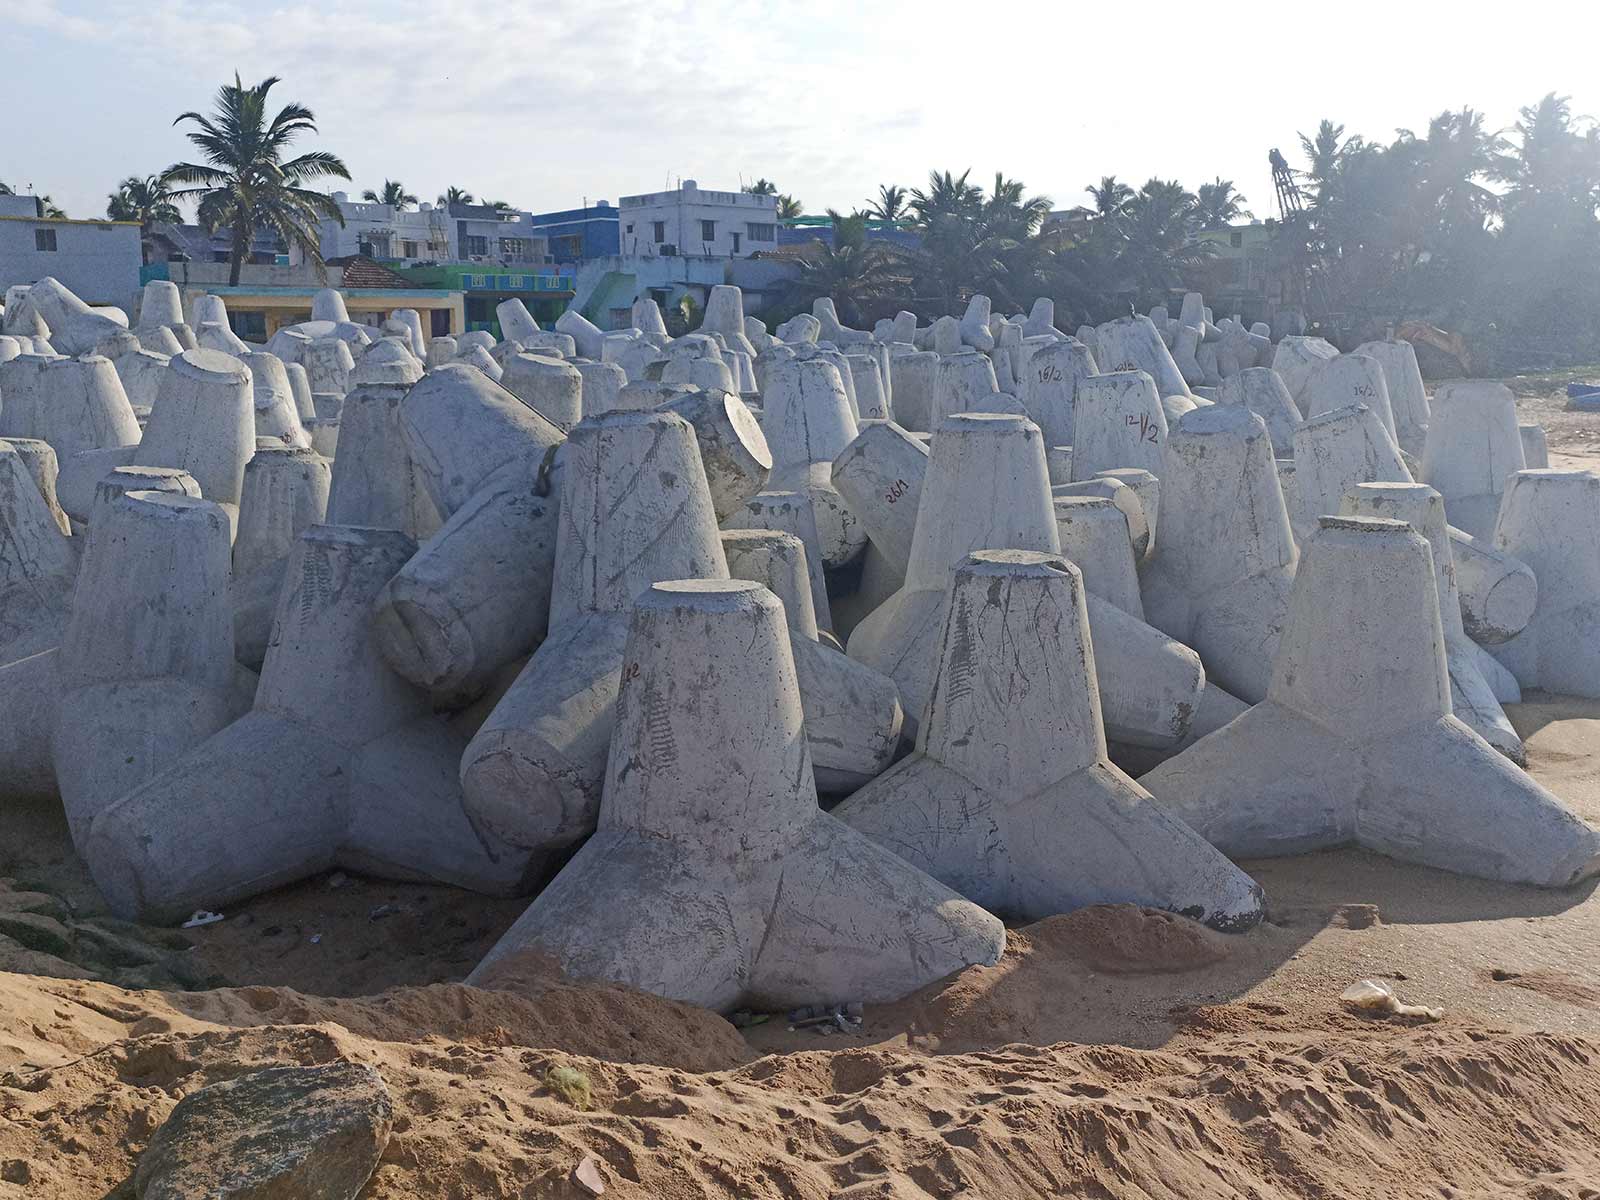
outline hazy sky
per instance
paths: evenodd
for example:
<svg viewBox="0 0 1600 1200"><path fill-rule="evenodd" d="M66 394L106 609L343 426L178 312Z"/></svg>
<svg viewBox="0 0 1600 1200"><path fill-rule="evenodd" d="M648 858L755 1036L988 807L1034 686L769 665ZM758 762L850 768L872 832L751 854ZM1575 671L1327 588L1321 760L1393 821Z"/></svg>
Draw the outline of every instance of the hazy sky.
<svg viewBox="0 0 1600 1200"><path fill-rule="evenodd" d="M448 0L343 0L313 4L236 0L14 0L0 19L0 74L7 94L0 143L0 181L50 194L74 216L102 216L107 192L125 175L154 173L191 152L171 120L184 109L206 109L218 84L237 69L247 82L279 74L274 101L298 100L314 109L323 135L311 144L343 155L353 174L352 194L397 177L425 200L452 184L538 212L663 188L681 176L723 190L764 175L817 211L862 203L880 183L921 184L930 168L970 168L983 183L999 168L1064 207L1082 203L1084 185L1110 172L1136 185L1155 173L1193 187L1219 174L1235 181L1259 216L1274 212L1266 152L1275 145L1297 162L1297 136L1326 115L1373 139L1425 125L1440 109L1473 105L1502 127L1548 90L1570 95L1577 113L1600 113L1594 52L1600 12L1583 1L1524 0L1518 6L1348 1L1340 6L932 2L667 0L465 3Z"/></svg>

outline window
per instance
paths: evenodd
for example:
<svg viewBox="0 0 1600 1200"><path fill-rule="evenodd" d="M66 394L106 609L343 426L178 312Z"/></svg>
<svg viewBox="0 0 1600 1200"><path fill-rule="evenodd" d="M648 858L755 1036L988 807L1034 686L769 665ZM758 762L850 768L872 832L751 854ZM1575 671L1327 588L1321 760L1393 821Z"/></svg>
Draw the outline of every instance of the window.
<svg viewBox="0 0 1600 1200"><path fill-rule="evenodd" d="M1230 240L1230 246L1234 248L1238 248L1242 247L1243 241L1243 236L1242 231L1231 231L1229 236Z"/></svg>
<svg viewBox="0 0 1600 1200"><path fill-rule="evenodd" d="M231 256L228 251L218 250L213 250L211 260L214 263L227 263L231 261Z"/></svg>
<svg viewBox="0 0 1600 1200"><path fill-rule="evenodd" d="M661 243L665 241L666 224L664 221L655 221L652 223L653 229L653 240L657 243Z"/></svg>
<svg viewBox="0 0 1600 1200"><path fill-rule="evenodd" d="M484 236L468 236L465 240L465 251L470 256L486 256L488 252L488 239Z"/></svg>
<svg viewBox="0 0 1600 1200"><path fill-rule="evenodd" d="M564 257L575 258L582 256L582 235L563 235L555 239L554 247L556 254Z"/></svg>
<svg viewBox="0 0 1600 1200"><path fill-rule="evenodd" d="M266 318L264 312L238 312L229 314L229 323L234 332L243 339L263 342L267 339Z"/></svg>
<svg viewBox="0 0 1600 1200"><path fill-rule="evenodd" d="M628 223L626 227L626 233L631 234L634 232L634 227L633 223Z"/></svg>
<svg viewBox="0 0 1600 1200"><path fill-rule="evenodd" d="M35 233L35 241L36 251L47 252L57 252L57 231L49 228L36 228Z"/></svg>
<svg viewBox="0 0 1600 1200"><path fill-rule="evenodd" d="M712 242L716 240L716 222L712 220L700 220L700 237L703 242Z"/></svg>
<svg viewBox="0 0 1600 1200"><path fill-rule="evenodd" d="M527 244L522 238L501 238L499 242L501 257L511 261L525 260Z"/></svg>
<svg viewBox="0 0 1600 1200"><path fill-rule="evenodd" d="M358 254L363 257L372 258L376 257L374 251L374 247L372 242L365 240L358 241ZM226 254L224 257L217 261L227 261Z"/></svg>
<svg viewBox="0 0 1600 1200"><path fill-rule="evenodd" d="M776 237L775 230L775 223L749 223L747 226L749 239L753 242L774 242Z"/></svg>
<svg viewBox="0 0 1600 1200"><path fill-rule="evenodd" d="M429 332L432 337L446 336L450 335L450 321L451 315L449 309L431 309L429 313Z"/></svg>
<svg viewBox="0 0 1600 1200"><path fill-rule="evenodd" d="M418 243L415 241L404 241L403 244L404 257L409 258L413 258L417 257L418 251Z"/></svg>
<svg viewBox="0 0 1600 1200"><path fill-rule="evenodd" d="M740 252L741 246L741 236L738 232L731 233L732 243L732 252L735 256Z"/></svg>

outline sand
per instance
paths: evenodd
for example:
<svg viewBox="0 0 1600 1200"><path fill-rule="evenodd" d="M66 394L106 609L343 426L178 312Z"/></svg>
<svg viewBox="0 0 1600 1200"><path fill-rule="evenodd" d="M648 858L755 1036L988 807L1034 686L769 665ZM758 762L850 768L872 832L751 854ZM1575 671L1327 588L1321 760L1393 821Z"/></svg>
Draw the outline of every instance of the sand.
<svg viewBox="0 0 1600 1200"><path fill-rule="evenodd" d="M1242 864L1267 889L1269 919L1246 937L1222 937L1179 918L1126 906L1086 910L1012 930L1000 964L963 971L894 1005L870 1008L858 1033L823 1036L775 1017L741 1032L718 1015L613 986L573 985L546 963L520 982L530 995L467 988L458 982L523 906L420 885L396 885L335 873L251 901L200 930L155 930L112 921L74 856L57 806L9 808L0 853L0 1197L83 1200L124 1195L139 1151L184 1093L261 1066L352 1059L378 1068L395 1098L396 1132L364 1198L580 1197L572 1170L592 1154L612 1196L661 1198L986 1197L1521 1197L1527 1200L1600 1200L1600 901L1592 884L1565 893L1487 884L1348 851ZM1528 743L1531 772L1588 819L1600 824L1600 703L1534 695L1508 711ZM1445 1009L1440 1023L1363 1016L1343 1010L1338 993L1362 977L1385 979L1406 1000ZM579 1109L543 1083L555 1065L585 1074L593 1102ZM1560 449L1576 466L1593 464L1576 423Z"/></svg>

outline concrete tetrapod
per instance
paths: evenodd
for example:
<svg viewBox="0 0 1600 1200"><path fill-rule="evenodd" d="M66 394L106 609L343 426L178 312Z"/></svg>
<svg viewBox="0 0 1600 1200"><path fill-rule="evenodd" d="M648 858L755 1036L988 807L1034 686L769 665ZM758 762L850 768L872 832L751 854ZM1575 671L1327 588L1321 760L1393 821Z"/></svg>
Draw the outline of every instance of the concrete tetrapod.
<svg viewBox="0 0 1600 1200"><path fill-rule="evenodd" d="M1053 495L1053 506L1063 554L1081 574L1085 591L1106 601L1141 621L1146 620L1127 517L1110 495L1061 495Z"/></svg>
<svg viewBox="0 0 1600 1200"><path fill-rule="evenodd" d="M58 459L54 450L48 443L37 439L9 438L3 440L21 459L62 534L70 535L72 531L68 517L59 505L56 488L59 469Z"/></svg>
<svg viewBox="0 0 1600 1200"><path fill-rule="evenodd" d="M1536 607L1524 630L1490 650L1524 686L1591 698L1600 697L1600 477L1590 471L1520 470L1508 480L1494 531L1494 544L1531 566L1538 582Z"/></svg>
<svg viewBox="0 0 1600 1200"><path fill-rule="evenodd" d="M1020 399L1030 419L1040 426L1049 447L1071 445L1075 430L1075 401L1078 389L1084 380L1100 373L1093 354L1079 342L1055 341L1033 352L1022 372Z"/></svg>
<svg viewBox="0 0 1600 1200"><path fill-rule="evenodd" d="M264 659L285 571L296 541L308 527L326 522L330 484L330 464L314 451L263 440L246 468L233 556L232 604L233 608L234 652L240 662L258 671Z"/></svg>
<svg viewBox="0 0 1600 1200"><path fill-rule="evenodd" d="M892 678L900 690L907 738L913 738L929 701L938 664L938 635L953 573L973 550L1020 549L1060 555L1060 545L1039 428L1020 415L960 414L949 419L935 437L923 484L904 585L853 629L848 646L849 655ZM1095 629L1104 627L1100 682L1107 734L1119 740L1158 747L1172 745L1186 735L1206 685L1197 654L1111 604L1091 595L1088 609Z"/></svg>
<svg viewBox="0 0 1600 1200"><path fill-rule="evenodd" d="M661 407L682 416L694 429L717 520L725 521L768 484L774 462L762 428L747 404L739 397L723 392L692 392L667 401Z"/></svg>
<svg viewBox="0 0 1600 1200"><path fill-rule="evenodd" d="M1300 394L1299 400L1307 418L1357 405L1364 405L1372 410L1398 445L1397 434L1385 373L1377 359L1361 354L1342 354L1313 367Z"/></svg>
<svg viewBox="0 0 1600 1200"><path fill-rule="evenodd" d="M1600 836L1452 714L1433 565L1426 540L1401 521L1324 515L1302 554L1289 616L1267 700L1140 778L1156 799L1232 858L1296 854L1353 842L1398 859L1488 879L1562 887L1600 871Z"/></svg>
<svg viewBox="0 0 1600 1200"><path fill-rule="evenodd" d="M956 572L941 640L938 682L914 754L856 792L833 811L838 818L983 907L1012 919L1032 920L1094 904L1133 903L1178 912L1219 929L1242 932L1262 919L1262 889L1195 833L1169 814L1107 758L1083 584L1077 569L1058 556L1008 550L975 552Z"/></svg>
<svg viewBox="0 0 1600 1200"><path fill-rule="evenodd" d="M1435 392L1421 467L1421 479L1443 495L1449 523L1476 537L1488 537L1493 531L1507 479L1525 466L1513 394L1504 384L1489 380L1469 380L1444 383Z"/></svg>
<svg viewBox="0 0 1600 1200"><path fill-rule="evenodd" d="M1353 353L1376 359L1381 365L1388 389L1397 442L1405 452L1420 459L1424 450L1430 415L1429 404L1414 348L1408 341L1392 340L1367 342L1357 347Z"/></svg>
<svg viewBox="0 0 1600 1200"><path fill-rule="evenodd" d="M245 466L255 451L255 412L251 371L241 360L214 350L186 351L172 359L131 465L179 468L194 477L206 499L230 508L235 521L241 496Z"/></svg>
<svg viewBox="0 0 1600 1200"><path fill-rule="evenodd" d="M55 775L74 843L83 852L94 818L119 798L162 771L250 708L250 688L237 686L229 587L229 521L217 504L177 493L127 492L96 511L94 535L84 559L58 661L61 701L52 740Z"/></svg>
<svg viewBox="0 0 1600 1200"><path fill-rule="evenodd" d="M1224 380L1217 398L1217 405L1239 405L1256 414L1265 423L1275 457L1293 457L1293 434L1302 422L1301 415L1281 378L1270 368L1252 366Z"/></svg>
<svg viewBox="0 0 1600 1200"><path fill-rule="evenodd" d="M573 365L531 354L517 353L506 359L500 381L501 385L565 433L584 416L583 390L585 377Z"/></svg>
<svg viewBox="0 0 1600 1200"><path fill-rule="evenodd" d="M1167 418L1153 379L1142 370L1107 373L1088 377L1079 383L1075 400L1073 432L1069 442L1072 447L1072 472L1074 481L1087 480L1103 470L1122 468L1144 469L1160 477L1169 429Z"/></svg>
<svg viewBox="0 0 1600 1200"><path fill-rule="evenodd" d="M1283 337L1275 350L1270 366L1281 378L1303 415L1308 415L1301 395L1312 373L1325 362L1339 356L1339 350L1323 338L1293 335Z"/></svg>
<svg viewBox="0 0 1600 1200"><path fill-rule="evenodd" d="M1243 405L1215 405L1185 414L1167 442L1162 478L1164 520L1159 550L1140 570L1145 617L1150 624L1198 651L1208 678L1250 704L1265 697L1289 602L1298 557L1265 423Z"/></svg>
<svg viewBox="0 0 1600 1200"><path fill-rule="evenodd" d="M58 645L66 621L68 600L78 569L79 539L65 537L22 456L10 442L0 441L0 663L8 663Z"/></svg>
<svg viewBox="0 0 1600 1200"><path fill-rule="evenodd" d="M818 789L824 793L849 793L877 775L891 763L900 743L903 716L894 682L821 641L810 594L806 550L800 539L789 533L755 529L723 531L721 539L731 578L751 580L769 588L784 604Z"/></svg>
<svg viewBox="0 0 1600 1200"><path fill-rule="evenodd" d="M1344 494L1361 482L1413 482L1395 441L1374 411L1361 404L1309 417L1294 433L1294 504L1289 513L1297 539L1303 540L1315 532L1319 516L1338 513Z"/></svg>
<svg viewBox="0 0 1600 1200"><path fill-rule="evenodd" d="M917 509L929 455L927 447L892 420L868 425L834 460L829 477L875 546L903 577L914 534Z"/></svg>
<svg viewBox="0 0 1600 1200"><path fill-rule="evenodd" d="M1464 723L1521 767L1526 765L1525 747L1500 706L1495 685L1488 676L1506 674L1496 661L1467 637L1462 623L1455 568L1442 500L1434 489L1417 483L1361 483L1347 493L1341 504L1341 515L1381 517L1405 522L1428 541L1434 569L1453 713ZM1513 678L1511 700L1521 700Z"/></svg>
<svg viewBox="0 0 1600 1200"><path fill-rule="evenodd" d="M808 1002L889 1001L966 965L997 962L1005 941L1000 921L818 809L795 669L780 602L753 581L693 580L655 583L633 605L598 831L493 948L467 981L487 988L514 977L524 959L550 954L573 979L606 979L715 1009L781 1009Z"/></svg>
<svg viewBox="0 0 1600 1200"><path fill-rule="evenodd" d="M720 523L727 530L756 529L787 533L799 539L806 550L806 560L815 621L821 630L833 631L834 623L820 549L814 507L808 493L796 491L762 491L751 497L737 510Z"/></svg>
<svg viewBox="0 0 1600 1200"><path fill-rule="evenodd" d="M412 456L404 421L404 404L411 387L401 383L361 383L346 396L339 420L340 452L333 461L327 513L328 523L398 530L419 541L432 536L443 523L421 468Z"/></svg>
<svg viewBox="0 0 1600 1200"><path fill-rule="evenodd" d="M486 719L461 760L461 778L473 824L519 846L552 851L569 846L593 831L614 717L629 605L642 589L662 578L728 578L709 492L692 429L679 415L666 412L613 412L579 422L567 441L548 636Z"/></svg>
<svg viewBox="0 0 1600 1200"><path fill-rule="evenodd" d="M397 532L322 525L304 533L291 560L254 707L149 782L119 799L94 819L83 856L113 911L129 919L171 920L203 907L213 909L337 865L386 877L447 883L491 894L517 894L531 882L535 860L471 829L463 812L456 775L463 740L432 712L428 697L388 669L368 633L375 593L414 552L414 542Z"/></svg>
<svg viewBox="0 0 1600 1200"><path fill-rule="evenodd" d="M456 706L481 695L499 669L538 645L548 625L558 517L561 432L535 410L469 366L453 365L433 370L408 392L400 410L407 445L435 507L445 520L381 592L375 604L373 638L392 667L405 678L435 694L444 706Z"/></svg>
<svg viewBox="0 0 1600 1200"><path fill-rule="evenodd" d="M1093 350L1095 359L1104 374L1117 374L1142 370L1151 377L1160 397L1178 396L1189 397L1191 393L1168 348L1148 316L1131 316L1117 319L1097 328L1097 344Z"/></svg>
<svg viewBox="0 0 1600 1200"><path fill-rule="evenodd" d="M764 383L762 427L774 461L767 486L772 491L804 491L811 499L817 524L823 568L836 569L854 560L865 547L866 534L830 479L833 460L858 436L859 426L851 414L840 374L833 364L815 359L778 362L769 369Z"/></svg>

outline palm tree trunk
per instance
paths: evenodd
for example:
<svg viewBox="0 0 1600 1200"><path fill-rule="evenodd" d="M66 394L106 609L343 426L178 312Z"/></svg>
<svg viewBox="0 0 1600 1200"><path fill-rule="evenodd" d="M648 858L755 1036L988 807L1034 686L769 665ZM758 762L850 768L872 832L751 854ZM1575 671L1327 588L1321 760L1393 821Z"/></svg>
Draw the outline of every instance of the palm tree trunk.
<svg viewBox="0 0 1600 1200"><path fill-rule="evenodd" d="M242 267L247 257L250 239L250 231L246 225L241 222L234 225L232 250L230 257L230 287L237 287L240 282Z"/></svg>

